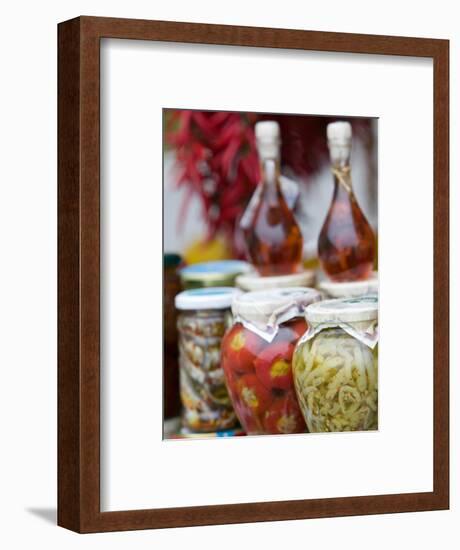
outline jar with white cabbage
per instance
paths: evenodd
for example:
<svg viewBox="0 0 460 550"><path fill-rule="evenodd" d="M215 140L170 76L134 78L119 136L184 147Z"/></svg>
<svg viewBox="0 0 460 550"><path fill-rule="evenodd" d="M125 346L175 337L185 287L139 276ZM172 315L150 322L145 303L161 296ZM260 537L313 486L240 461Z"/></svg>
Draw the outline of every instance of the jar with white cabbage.
<svg viewBox="0 0 460 550"><path fill-rule="evenodd" d="M296 391L300 406L308 428L310 432L366 431L378 429L378 298L375 294L362 297L330 300L315 303L307 307L305 315L310 328L297 344L293 359L293 372Z"/></svg>

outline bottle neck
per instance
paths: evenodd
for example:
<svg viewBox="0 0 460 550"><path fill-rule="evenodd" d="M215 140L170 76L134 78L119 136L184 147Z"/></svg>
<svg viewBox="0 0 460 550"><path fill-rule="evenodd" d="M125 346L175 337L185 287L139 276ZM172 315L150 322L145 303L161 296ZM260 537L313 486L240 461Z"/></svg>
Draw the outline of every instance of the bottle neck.
<svg viewBox="0 0 460 550"><path fill-rule="evenodd" d="M330 145L331 169L334 177L335 187L334 194L336 195L342 192L346 192L351 195L353 192L352 188L351 169L350 162L351 152L351 148L342 146L339 147Z"/></svg>
<svg viewBox="0 0 460 550"><path fill-rule="evenodd" d="M263 191L266 195L275 197L280 191L280 160L278 155L277 157L261 158L260 163L261 182L263 186Z"/></svg>

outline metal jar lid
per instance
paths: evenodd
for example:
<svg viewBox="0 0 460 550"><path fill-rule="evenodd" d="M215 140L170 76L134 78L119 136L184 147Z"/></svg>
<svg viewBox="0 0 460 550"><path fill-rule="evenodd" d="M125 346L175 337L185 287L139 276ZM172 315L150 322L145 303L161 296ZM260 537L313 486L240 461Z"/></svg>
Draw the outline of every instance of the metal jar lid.
<svg viewBox="0 0 460 550"><path fill-rule="evenodd" d="M241 292L239 290L232 287L214 287L212 288L202 288L186 290L175 296L175 305L178 310L196 310L219 309L230 309L234 297Z"/></svg>
<svg viewBox="0 0 460 550"><path fill-rule="evenodd" d="M252 269L247 262L236 260L224 260L220 261L205 262L196 264L192 264L184 268L180 272L181 281L184 287L216 287L233 286L235 279L239 274L248 272Z"/></svg>

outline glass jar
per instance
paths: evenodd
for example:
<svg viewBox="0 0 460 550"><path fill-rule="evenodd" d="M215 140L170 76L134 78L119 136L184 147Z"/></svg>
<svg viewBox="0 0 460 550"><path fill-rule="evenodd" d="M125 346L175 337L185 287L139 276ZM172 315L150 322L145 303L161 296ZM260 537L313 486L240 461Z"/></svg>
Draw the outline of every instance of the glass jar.
<svg viewBox="0 0 460 550"><path fill-rule="evenodd" d="M245 431L251 435L291 433L303 433L306 427L297 400L293 383L291 363L296 343L308 328L304 316L304 310L307 305L321 298L319 292L308 288L293 288L267 291L256 291L238 295L234 299L232 308L235 318L235 324L226 334L222 343L222 365L235 411Z"/></svg>
<svg viewBox="0 0 460 550"><path fill-rule="evenodd" d="M212 432L230 429L236 425L237 419L228 394L220 361L221 341L226 329L231 323L231 305L233 296L240 291L236 289L223 287L186 290L177 295L175 302L178 311L180 386L180 394L183 407L182 421L184 427L194 432Z"/></svg>
<svg viewBox="0 0 460 550"><path fill-rule="evenodd" d="M177 321L174 301L176 296L181 290L180 277L179 279L178 268L182 260L180 256L176 254L168 253L164 255L164 290L163 313L164 330L163 335L163 410L164 420L180 416L181 406L179 392L178 340L177 329Z"/></svg>
<svg viewBox="0 0 460 550"><path fill-rule="evenodd" d="M306 319L310 326L309 330L298 343L294 354L293 367L295 387L304 418L310 432L363 431L378 429L378 298L374 294L357 298L328 300L309 306L306 310Z"/></svg>

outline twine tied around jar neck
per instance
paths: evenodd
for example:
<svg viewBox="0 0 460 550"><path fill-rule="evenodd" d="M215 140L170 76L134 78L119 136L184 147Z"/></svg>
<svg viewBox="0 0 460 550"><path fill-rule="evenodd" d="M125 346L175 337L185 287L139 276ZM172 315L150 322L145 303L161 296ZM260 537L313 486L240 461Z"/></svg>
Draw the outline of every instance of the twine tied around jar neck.
<svg viewBox="0 0 460 550"><path fill-rule="evenodd" d="M332 174L336 177L339 182L350 195L352 193L351 178L351 170L350 166L346 166L340 167L332 166L331 168Z"/></svg>

